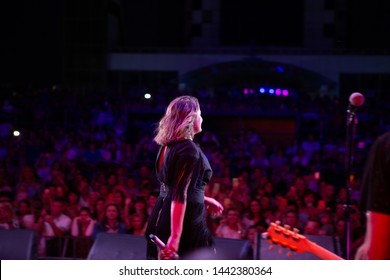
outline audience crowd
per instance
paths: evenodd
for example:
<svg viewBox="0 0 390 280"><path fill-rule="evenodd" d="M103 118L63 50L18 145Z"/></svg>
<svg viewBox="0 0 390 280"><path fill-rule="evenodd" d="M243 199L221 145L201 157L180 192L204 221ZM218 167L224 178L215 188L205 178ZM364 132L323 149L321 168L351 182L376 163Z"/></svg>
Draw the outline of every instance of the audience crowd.
<svg viewBox="0 0 390 280"><path fill-rule="evenodd" d="M171 97L182 93L163 88L159 89L150 100L142 98L144 89L135 88L124 94L83 92L75 94L63 89L53 87L36 90L29 89L8 91L1 95L0 142L0 230L30 229L36 232L39 258L57 257L85 258L98 233L143 235L149 215L158 195L159 186L154 173L154 162L158 146L152 141L154 127ZM291 114L297 122L296 136L291 143L269 143L253 129L237 131L203 131L194 141L201 145L213 168L213 177L206 189L207 194L221 202L225 209L222 216L207 216L210 229L216 237L240 239L248 239L253 247L255 234L266 231L271 222L279 221L304 235L320 235L337 237L343 249L345 240L345 207L349 193L351 209L351 253L361 244L365 229L364 215L358 208L360 181L367 153L376 135L388 129L389 118L379 104L370 104L358 112L359 118L353 157L352 186L347 190L345 175L345 119L346 103L335 97L312 97L308 96L285 97L230 95L224 99L217 95L200 93L194 94L199 98L206 124L208 113L217 112L255 114Z"/></svg>

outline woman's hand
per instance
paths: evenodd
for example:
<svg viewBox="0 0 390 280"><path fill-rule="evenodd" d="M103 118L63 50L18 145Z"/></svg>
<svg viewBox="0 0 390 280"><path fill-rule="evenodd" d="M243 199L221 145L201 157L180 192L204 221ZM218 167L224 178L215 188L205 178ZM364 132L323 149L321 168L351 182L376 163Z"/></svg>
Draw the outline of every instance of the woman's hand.
<svg viewBox="0 0 390 280"><path fill-rule="evenodd" d="M171 236L168 240L167 244L164 248L159 250L158 257L161 260L175 260L179 259L177 252L179 245L179 241Z"/></svg>
<svg viewBox="0 0 390 280"><path fill-rule="evenodd" d="M165 249L159 250L158 260L178 260L179 258L179 256L176 252L176 251L168 247L163 248Z"/></svg>
<svg viewBox="0 0 390 280"><path fill-rule="evenodd" d="M158 254L158 258L161 260L175 260L179 259L179 255L177 253L179 245L179 239L170 236L165 247L164 248L159 250Z"/></svg>
<svg viewBox="0 0 390 280"><path fill-rule="evenodd" d="M206 208L210 213L211 215L218 216L222 214L224 208L223 207L218 201L213 198L209 197L205 197L205 200Z"/></svg>

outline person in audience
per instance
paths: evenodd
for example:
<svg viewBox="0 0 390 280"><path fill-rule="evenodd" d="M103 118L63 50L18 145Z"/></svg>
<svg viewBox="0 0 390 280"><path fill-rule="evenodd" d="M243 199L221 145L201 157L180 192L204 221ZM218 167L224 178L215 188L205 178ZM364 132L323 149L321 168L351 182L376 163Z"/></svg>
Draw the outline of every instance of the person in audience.
<svg viewBox="0 0 390 280"><path fill-rule="evenodd" d="M129 228L128 233L135 235L139 235L143 236L145 234L146 224L146 217L140 215L136 213L133 214L129 216L130 221L129 223L130 227Z"/></svg>
<svg viewBox="0 0 390 280"><path fill-rule="evenodd" d="M298 211L299 211L299 219L304 225L309 219L314 218L319 216L320 211L317 207L317 200L314 192L310 190L307 190L303 195L301 206Z"/></svg>
<svg viewBox="0 0 390 280"><path fill-rule="evenodd" d="M70 230L72 221L71 218L64 214L64 201L58 198L54 198L50 203L50 210L43 209L37 226L37 231L41 238L39 246L39 255L44 256L60 256L61 252L60 252L63 239L62 238L67 236Z"/></svg>
<svg viewBox="0 0 390 280"><path fill-rule="evenodd" d="M40 218L43 207L42 202L38 200L34 200L31 204L31 213L27 214L22 217L21 223L21 227L26 229L30 229L37 232Z"/></svg>
<svg viewBox="0 0 390 280"><path fill-rule="evenodd" d="M306 223L304 227L304 231L303 234L306 235L318 235L320 231L321 225L321 224L320 220L312 218L310 218Z"/></svg>
<svg viewBox="0 0 390 280"><path fill-rule="evenodd" d="M93 234L92 236L94 240L95 239L99 233L125 234L127 230L126 226L122 220L120 209L118 205L114 203L110 203L106 205L105 210L105 214L102 221L95 224Z"/></svg>
<svg viewBox="0 0 390 280"><path fill-rule="evenodd" d="M126 206L126 200L127 198L124 191L121 189L115 189L113 193L113 198L112 202L118 205L122 214L124 214ZM130 200L128 203L132 204L131 203L131 197ZM129 213L125 213L126 216Z"/></svg>
<svg viewBox="0 0 390 280"><path fill-rule="evenodd" d="M153 192L148 196L147 203L147 209L146 211L148 216L151 215L153 209L157 201L159 194L158 192Z"/></svg>
<svg viewBox="0 0 390 280"><path fill-rule="evenodd" d="M332 211L328 210L326 210L319 214L319 216L321 223L321 227L319 233L320 234L322 235L333 236L335 230L334 219Z"/></svg>
<svg viewBox="0 0 390 280"><path fill-rule="evenodd" d="M39 199L42 194L42 184L39 182L38 177L34 168L30 166L24 166L22 169L19 180L17 183L16 188L16 192L19 193L23 191L26 195L26 197L20 197L18 198L31 199Z"/></svg>
<svg viewBox="0 0 390 280"><path fill-rule="evenodd" d="M72 219L79 215L79 210L80 212L81 207L79 203L79 194L77 191L73 190L72 190L67 194L66 198L64 210L64 213Z"/></svg>
<svg viewBox="0 0 390 280"><path fill-rule="evenodd" d="M91 195L92 189L87 179L85 178L84 178L79 181L77 192L78 190L79 196L79 205L82 207L89 207L90 193Z"/></svg>
<svg viewBox="0 0 390 280"><path fill-rule="evenodd" d="M76 237L88 237L92 236L95 223L96 222L92 219L90 209L87 207L82 207L79 212L79 216L75 217L72 222L71 231L71 236Z"/></svg>
<svg viewBox="0 0 390 280"><path fill-rule="evenodd" d="M71 234L72 238L68 246L67 254L74 258L79 258L83 259L87 257L90 249L93 243L92 236L95 224L95 220L92 219L90 209L87 207L82 207L79 212L79 216L75 217L72 222L71 230Z"/></svg>
<svg viewBox="0 0 390 280"><path fill-rule="evenodd" d="M99 197L96 201L94 207L93 206L92 217L98 222L102 222L105 215L105 213L106 199L103 197Z"/></svg>
<svg viewBox="0 0 390 280"><path fill-rule="evenodd" d="M14 212L12 204L8 202L0 202L0 230L5 230L18 229L20 228L20 224Z"/></svg>
<svg viewBox="0 0 390 280"><path fill-rule="evenodd" d="M25 216L31 214L31 204L30 200L24 199L23 200L17 201L16 204L17 204L16 211L16 215L19 221L19 224L21 228L24 228L24 225L23 220Z"/></svg>
<svg viewBox="0 0 390 280"><path fill-rule="evenodd" d="M251 200L248 212L245 213L243 218L242 220L245 228L248 228L255 225L256 226L262 226L266 228L267 228L267 225L264 218L263 214L262 209L258 200L254 199L252 200Z"/></svg>
<svg viewBox="0 0 390 280"><path fill-rule="evenodd" d="M291 210L287 210L286 215L285 213L283 225L285 225L289 226L292 231L294 228L299 230L299 232L302 232L302 227L301 227L299 219L297 210L295 209L289 209Z"/></svg>
<svg viewBox="0 0 390 280"><path fill-rule="evenodd" d="M147 220L149 216L147 212L147 204L144 198L145 197L138 196L140 197L136 197L132 209L130 209L130 213L133 214L138 214L143 220Z"/></svg>
<svg viewBox="0 0 390 280"><path fill-rule="evenodd" d="M258 250L260 249L260 244L256 244L255 239L256 241L256 235L264 233L266 230L266 228L261 227L255 225L251 225L247 230L245 238L246 239L249 241L249 247L247 251L246 252L246 256L245 254L244 259L251 260L255 258L255 254L254 256L255 250L255 246L257 245L258 247L259 245Z"/></svg>
<svg viewBox="0 0 390 280"><path fill-rule="evenodd" d="M226 215L225 219L221 220L220 224L216 230L216 236L219 237L224 238L239 239L243 239L246 233L246 229L245 229L241 219L239 211L238 212L235 208L231 208L226 210Z"/></svg>

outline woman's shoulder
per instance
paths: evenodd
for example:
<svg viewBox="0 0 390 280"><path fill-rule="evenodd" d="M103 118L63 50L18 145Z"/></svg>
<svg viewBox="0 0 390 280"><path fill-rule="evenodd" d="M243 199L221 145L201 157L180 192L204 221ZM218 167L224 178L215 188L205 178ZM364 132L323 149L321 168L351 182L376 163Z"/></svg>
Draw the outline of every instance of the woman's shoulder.
<svg viewBox="0 0 390 280"><path fill-rule="evenodd" d="M184 155L196 157L199 157L199 147L194 142L190 140L184 139L185 140L178 141L171 144L171 150L180 155Z"/></svg>

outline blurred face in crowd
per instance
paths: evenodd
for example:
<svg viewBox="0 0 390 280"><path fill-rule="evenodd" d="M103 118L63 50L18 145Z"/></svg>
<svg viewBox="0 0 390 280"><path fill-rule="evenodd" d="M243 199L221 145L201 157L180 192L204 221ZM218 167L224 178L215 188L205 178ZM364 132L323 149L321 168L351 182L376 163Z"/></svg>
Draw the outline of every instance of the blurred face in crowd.
<svg viewBox="0 0 390 280"><path fill-rule="evenodd" d="M133 227L133 228L138 230L143 228L144 222L143 224L143 219L138 215L132 215L131 218L131 223Z"/></svg>
<svg viewBox="0 0 390 280"><path fill-rule="evenodd" d="M230 198L226 197L225 199L224 197L223 204L222 202L224 208L227 209L232 207L234 203L233 202Z"/></svg>
<svg viewBox="0 0 390 280"><path fill-rule="evenodd" d="M74 204L78 203L78 197L76 193L72 192L70 192L68 196L68 201L70 204Z"/></svg>
<svg viewBox="0 0 390 280"><path fill-rule="evenodd" d="M291 211L286 214L286 219L285 224L289 225L293 227L297 225L298 219L297 214L295 212Z"/></svg>
<svg viewBox="0 0 390 280"><path fill-rule="evenodd" d="M0 205L0 223L7 223L11 221L12 221L13 216L12 209L12 205L9 203L5 202L1 202Z"/></svg>
<svg viewBox="0 0 390 280"><path fill-rule="evenodd" d="M304 201L307 207L308 206L310 207L313 206L315 199L314 195L311 193L309 193L304 196Z"/></svg>
<svg viewBox="0 0 390 280"><path fill-rule="evenodd" d="M134 205L134 207L137 213L141 213L145 211L146 207L146 205L144 201L136 201Z"/></svg>
<svg viewBox="0 0 390 280"><path fill-rule="evenodd" d="M124 199L122 193L118 191L119 192L115 192L113 198L114 203L119 204L117 205L121 205L124 201Z"/></svg>
<svg viewBox="0 0 390 280"><path fill-rule="evenodd" d="M114 206L116 205L109 205L106 210L106 215L108 220L114 220L118 218L119 214L117 207Z"/></svg>
<svg viewBox="0 0 390 280"><path fill-rule="evenodd" d="M30 207L26 202L22 201L19 204L18 210L20 214L21 215L25 215L30 213Z"/></svg>
<svg viewBox="0 0 390 280"><path fill-rule="evenodd" d="M61 202L57 201L53 201L51 204L50 211L51 209L51 216L52 214L55 218L56 217L62 214L63 210L63 204Z"/></svg>
<svg viewBox="0 0 390 280"><path fill-rule="evenodd" d="M90 219L90 215L88 211L84 210L83 209L80 213L80 217L82 221L86 221Z"/></svg>
<svg viewBox="0 0 390 280"><path fill-rule="evenodd" d="M104 197L108 195L110 192L110 190L108 186L106 185L101 185L99 189L99 194Z"/></svg>
<svg viewBox="0 0 390 280"><path fill-rule="evenodd" d="M154 207L155 204L157 200L157 197L153 195L150 195L148 201L148 206L150 207Z"/></svg>
<svg viewBox="0 0 390 280"><path fill-rule="evenodd" d="M108 184L113 186L114 185L117 183L117 179L115 175L110 175L108 179Z"/></svg>
<svg viewBox="0 0 390 280"><path fill-rule="evenodd" d="M305 234L310 235L317 235L319 232L320 227L318 222L317 221L309 220L306 225L304 229L305 233Z"/></svg>
<svg viewBox="0 0 390 280"><path fill-rule="evenodd" d="M251 200L250 206L251 212L254 213L259 213L261 209L260 204L257 200L253 200L252 202Z"/></svg>
<svg viewBox="0 0 390 280"><path fill-rule="evenodd" d="M257 232L256 228L249 228L247 233L247 237L251 244L255 243L254 242L256 232Z"/></svg>
<svg viewBox="0 0 390 280"><path fill-rule="evenodd" d="M105 207L105 202L102 200L98 200L96 203L96 211L99 212L103 212Z"/></svg>
<svg viewBox="0 0 390 280"><path fill-rule="evenodd" d="M79 193L82 195L89 195L90 191L90 189L87 181L83 180L82 180L79 185Z"/></svg>
<svg viewBox="0 0 390 280"><path fill-rule="evenodd" d="M227 217L226 216L228 223L233 224L238 222L239 220L239 215L238 211L234 210L230 210L229 212L228 210Z"/></svg>

